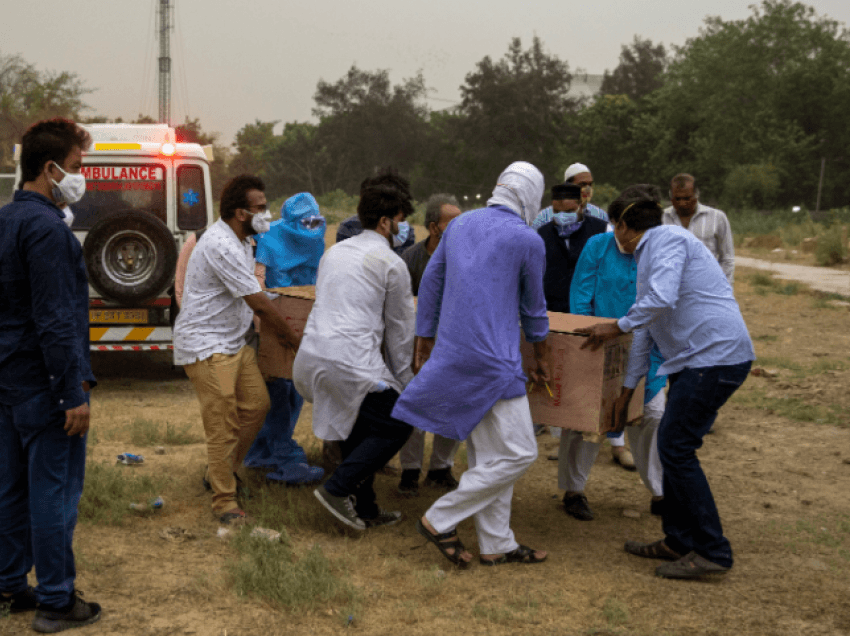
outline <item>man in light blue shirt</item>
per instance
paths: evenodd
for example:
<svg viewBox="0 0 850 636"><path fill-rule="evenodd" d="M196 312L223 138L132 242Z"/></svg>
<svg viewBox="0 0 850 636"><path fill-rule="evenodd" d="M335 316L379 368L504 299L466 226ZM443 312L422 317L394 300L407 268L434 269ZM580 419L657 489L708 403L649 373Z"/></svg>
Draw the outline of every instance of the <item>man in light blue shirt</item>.
<svg viewBox="0 0 850 636"><path fill-rule="evenodd" d="M625 253L634 253L637 264L637 300L626 315L616 323L579 330L589 335L586 345L595 349L606 340L630 331L635 331L623 392L615 405L615 424L621 429L625 421L625 413L639 378L649 370L649 351L655 342L666 361L658 370L669 375L668 403L658 431L658 450L662 465L665 505L662 511L664 539L651 543L626 542L625 550L635 555L672 561L657 568L655 573L666 578L694 578L728 571L733 563L731 546L724 535L713 496L696 454L722 406L746 379L756 354L731 286L716 259L695 236L683 228L662 225L662 210L655 201L638 198L626 207L614 231L616 242Z"/></svg>

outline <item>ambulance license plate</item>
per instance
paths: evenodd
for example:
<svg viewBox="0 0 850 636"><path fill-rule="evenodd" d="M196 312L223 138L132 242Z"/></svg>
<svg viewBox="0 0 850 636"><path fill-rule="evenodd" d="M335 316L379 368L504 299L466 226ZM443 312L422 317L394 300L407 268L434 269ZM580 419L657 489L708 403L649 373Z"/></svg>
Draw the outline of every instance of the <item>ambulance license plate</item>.
<svg viewBox="0 0 850 636"><path fill-rule="evenodd" d="M147 324L148 320L148 309L90 309L89 316L90 323L132 324Z"/></svg>

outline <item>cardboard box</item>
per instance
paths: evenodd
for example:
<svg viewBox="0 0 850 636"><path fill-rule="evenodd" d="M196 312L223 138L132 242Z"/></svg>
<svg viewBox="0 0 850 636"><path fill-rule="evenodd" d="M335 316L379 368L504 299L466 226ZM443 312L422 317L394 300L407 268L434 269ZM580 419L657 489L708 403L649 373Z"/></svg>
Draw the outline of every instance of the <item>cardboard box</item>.
<svg viewBox="0 0 850 636"><path fill-rule="evenodd" d="M529 396L532 418L535 423L542 424L594 434L604 433L611 429L611 417L614 402L621 393L632 337L629 333L608 341L596 351L580 348L587 338L574 333L576 329L603 323L612 323L614 319L549 312L550 330L548 341L551 352L550 382L551 396L545 388L534 385ZM640 423L643 412L643 380L641 380L630 404L628 421L632 424ZM522 341L523 369L535 368L532 344Z"/></svg>
<svg viewBox="0 0 850 636"><path fill-rule="evenodd" d="M292 379L292 367L296 353L291 349L281 344L275 332L260 321L260 340L258 358L259 367L264 377ZM298 287L276 288L268 290L281 295L271 301L274 306L285 318L290 327L298 334L302 334L315 299L315 286L302 286Z"/></svg>

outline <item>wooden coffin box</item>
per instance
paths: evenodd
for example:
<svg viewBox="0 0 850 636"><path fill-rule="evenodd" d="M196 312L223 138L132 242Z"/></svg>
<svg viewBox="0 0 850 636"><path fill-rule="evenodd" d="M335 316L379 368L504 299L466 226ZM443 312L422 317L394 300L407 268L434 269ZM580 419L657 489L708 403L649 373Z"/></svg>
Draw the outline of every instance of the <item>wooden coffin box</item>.
<svg viewBox="0 0 850 636"><path fill-rule="evenodd" d="M548 341L551 351L550 388L552 395L543 387L533 386L529 395L532 418L535 423L599 434L610 430L614 402L621 393L632 337L629 333L609 341L596 351L580 348L587 338L574 333L576 329L615 321L613 319L549 312L550 330ZM629 424L639 424L643 414L643 392L644 380L640 381L630 405ZM532 344L522 341L523 369L535 368Z"/></svg>
<svg viewBox="0 0 850 636"><path fill-rule="evenodd" d="M291 349L282 345L274 332L260 321L260 340L258 358L259 368L265 378L292 378L292 368L295 356L295 352ZM288 324L297 334L302 335L315 299L315 286L302 286L298 287L276 288L267 290L280 295L271 302L279 312L283 314Z"/></svg>

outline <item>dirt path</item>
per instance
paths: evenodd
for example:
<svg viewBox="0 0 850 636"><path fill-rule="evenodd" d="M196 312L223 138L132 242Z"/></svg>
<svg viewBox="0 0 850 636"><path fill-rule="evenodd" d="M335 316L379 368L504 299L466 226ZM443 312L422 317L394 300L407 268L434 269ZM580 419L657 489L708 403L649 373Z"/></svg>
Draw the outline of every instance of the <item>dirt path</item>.
<svg viewBox="0 0 850 636"><path fill-rule="evenodd" d="M735 260L736 266L772 271L774 278L797 281L807 284L812 288L823 292L840 294L844 296L850 296L850 272L840 271L827 268L778 263L748 257L736 256Z"/></svg>

